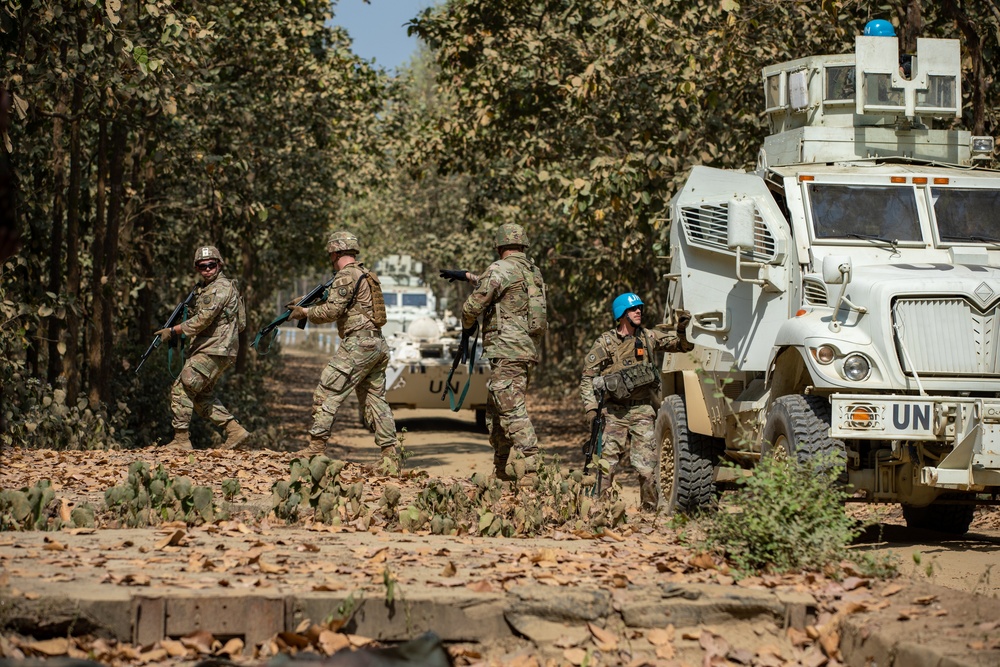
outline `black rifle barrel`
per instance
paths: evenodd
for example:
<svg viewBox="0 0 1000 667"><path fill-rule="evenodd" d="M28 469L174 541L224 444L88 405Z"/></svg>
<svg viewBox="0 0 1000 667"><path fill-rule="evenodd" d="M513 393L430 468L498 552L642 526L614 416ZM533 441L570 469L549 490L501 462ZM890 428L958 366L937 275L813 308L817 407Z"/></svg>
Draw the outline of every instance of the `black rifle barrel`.
<svg viewBox="0 0 1000 667"><path fill-rule="evenodd" d="M178 304L160 329L164 329L172 327L176 325L177 321L183 314L185 308L191 305L196 295L196 290L192 290L183 301ZM136 375L145 361L161 343L161 337L158 333L153 339L149 346L141 357L135 371Z"/></svg>

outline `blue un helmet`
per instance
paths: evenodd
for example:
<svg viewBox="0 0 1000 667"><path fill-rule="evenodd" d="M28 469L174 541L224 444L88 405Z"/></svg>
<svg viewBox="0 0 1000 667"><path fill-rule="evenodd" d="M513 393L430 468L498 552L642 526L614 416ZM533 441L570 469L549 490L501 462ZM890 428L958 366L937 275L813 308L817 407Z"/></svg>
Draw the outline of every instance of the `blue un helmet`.
<svg viewBox="0 0 1000 667"><path fill-rule="evenodd" d="M893 25L889 21L882 19L876 19L868 22L865 26L863 32L863 36L890 37L896 37Z"/></svg>
<svg viewBox="0 0 1000 667"><path fill-rule="evenodd" d="M630 293L624 293L615 298L613 302L613 315L616 322L623 316L626 310L636 306L644 306L643 302L637 294L629 292Z"/></svg>

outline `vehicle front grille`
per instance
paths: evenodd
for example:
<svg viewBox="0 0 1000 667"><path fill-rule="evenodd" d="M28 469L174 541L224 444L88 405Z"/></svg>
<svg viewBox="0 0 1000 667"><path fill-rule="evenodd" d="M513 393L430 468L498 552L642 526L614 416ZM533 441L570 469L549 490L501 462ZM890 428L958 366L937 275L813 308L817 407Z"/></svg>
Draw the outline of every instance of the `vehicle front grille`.
<svg viewBox="0 0 1000 667"><path fill-rule="evenodd" d="M970 300L962 297L943 297L939 298L899 298L893 303L892 320L896 337L897 356L902 370L911 375L914 370L921 376L959 376L1000 377L1000 337L997 330L1000 323L1000 302L995 302L982 310Z"/></svg>

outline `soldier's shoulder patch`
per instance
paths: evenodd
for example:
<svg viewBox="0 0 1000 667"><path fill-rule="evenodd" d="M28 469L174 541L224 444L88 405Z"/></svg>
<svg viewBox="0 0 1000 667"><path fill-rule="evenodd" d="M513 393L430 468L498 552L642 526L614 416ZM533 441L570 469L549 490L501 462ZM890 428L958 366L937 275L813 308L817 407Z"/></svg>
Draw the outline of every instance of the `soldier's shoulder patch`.
<svg viewBox="0 0 1000 667"><path fill-rule="evenodd" d="M338 294L343 297L347 295L348 291L347 287L340 287L338 290Z"/></svg>

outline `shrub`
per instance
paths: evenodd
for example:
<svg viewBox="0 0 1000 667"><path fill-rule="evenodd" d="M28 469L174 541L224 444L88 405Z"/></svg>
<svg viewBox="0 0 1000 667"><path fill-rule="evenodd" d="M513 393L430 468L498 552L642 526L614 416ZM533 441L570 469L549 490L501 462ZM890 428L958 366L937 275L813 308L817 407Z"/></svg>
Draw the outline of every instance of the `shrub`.
<svg viewBox="0 0 1000 667"><path fill-rule="evenodd" d="M843 504L848 494L836 480L838 468L819 458L804 466L789 459L767 456L762 458L751 477L740 477L738 488L715 513L701 520L709 546L725 555L741 574L766 572L777 573L804 570L817 570L839 562L846 556L848 546L862 528L844 512Z"/></svg>

